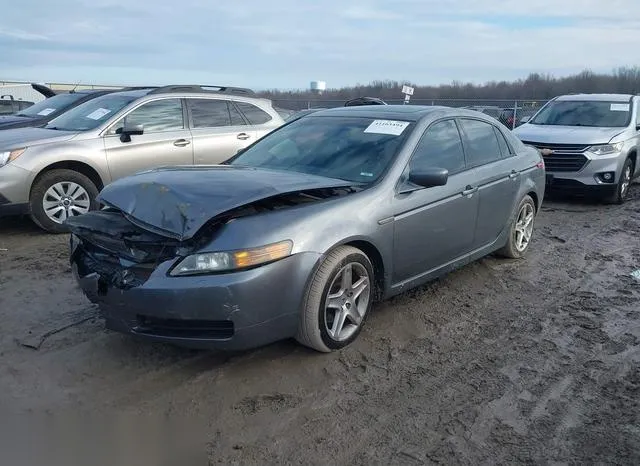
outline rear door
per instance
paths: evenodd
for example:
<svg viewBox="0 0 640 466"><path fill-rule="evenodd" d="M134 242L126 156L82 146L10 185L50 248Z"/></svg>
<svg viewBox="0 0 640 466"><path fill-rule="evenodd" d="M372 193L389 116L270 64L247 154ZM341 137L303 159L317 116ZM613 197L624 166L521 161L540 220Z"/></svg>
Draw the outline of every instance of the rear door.
<svg viewBox="0 0 640 466"><path fill-rule="evenodd" d="M111 127L104 137L105 150L110 172L113 180L144 170L163 166L184 165L193 165L193 156L191 135L185 123L183 104L181 98L167 98L144 103L132 110ZM142 125L144 133L140 135L132 135L130 141L124 143L117 132L125 125Z"/></svg>
<svg viewBox="0 0 640 466"><path fill-rule="evenodd" d="M252 103L236 101L235 104L242 113L256 133L256 137L259 139L267 134L278 126L273 120L275 119L267 112Z"/></svg>
<svg viewBox="0 0 640 466"><path fill-rule="evenodd" d="M189 111L191 132L193 139L195 164L218 164L233 156L241 149L255 141L256 137L256 132L247 122L234 105L232 101L225 99L202 97L204 98L187 98L187 106Z"/></svg>
<svg viewBox="0 0 640 466"><path fill-rule="evenodd" d="M495 241L505 227L511 215L515 197L517 193L520 175L518 171L514 170L515 165L511 150L504 137L497 126L478 119L462 118L458 120L462 133L465 150L467 165L476 169L476 174L479 191L479 208L475 236L475 248L484 247Z"/></svg>

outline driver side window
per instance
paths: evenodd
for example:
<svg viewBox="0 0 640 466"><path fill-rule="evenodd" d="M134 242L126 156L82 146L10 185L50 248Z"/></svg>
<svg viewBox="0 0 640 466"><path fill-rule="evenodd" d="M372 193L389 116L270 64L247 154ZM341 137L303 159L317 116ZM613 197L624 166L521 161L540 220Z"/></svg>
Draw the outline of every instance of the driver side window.
<svg viewBox="0 0 640 466"><path fill-rule="evenodd" d="M151 102L144 104L130 112L113 126L109 134L116 134L126 125L143 125L144 134L180 130L185 128L181 99L166 99Z"/></svg>
<svg viewBox="0 0 640 466"><path fill-rule="evenodd" d="M443 168L448 170L450 174L455 174L465 169L465 160L461 137L455 120L444 120L431 125L426 131L417 145L410 162L410 169L423 168Z"/></svg>

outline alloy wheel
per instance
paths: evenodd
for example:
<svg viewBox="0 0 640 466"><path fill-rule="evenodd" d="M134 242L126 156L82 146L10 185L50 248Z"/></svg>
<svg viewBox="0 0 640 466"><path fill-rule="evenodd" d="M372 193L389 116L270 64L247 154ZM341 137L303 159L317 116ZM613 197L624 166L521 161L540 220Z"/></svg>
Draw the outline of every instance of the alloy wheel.
<svg viewBox="0 0 640 466"><path fill-rule="evenodd" d="M330 287L326 298L325 311L325 327L328 334L334 341L344 341L348 339L358 330L364 319L371 297L371 281L366 268L361 263L353 262L344 266L335 277Z"/></svg>
<svg viewBox="0 0 640 466"><path fill-rule="evenodd" d="M59 182L54 184L46 191L42 202L44 211L48 218L61 225L67 218L84 214L89 212L91 204L88 192L79 184L72 182Z"/></svg>
<svg viewBox="0 0 640 466"><path fill-rule="evenodd" d="M533 223L535 214L533 206L529 203L525 203L521 208L518 215L513 234L514 234L514 243L518 252L522 252L529 246L533 232Z"/></svg>

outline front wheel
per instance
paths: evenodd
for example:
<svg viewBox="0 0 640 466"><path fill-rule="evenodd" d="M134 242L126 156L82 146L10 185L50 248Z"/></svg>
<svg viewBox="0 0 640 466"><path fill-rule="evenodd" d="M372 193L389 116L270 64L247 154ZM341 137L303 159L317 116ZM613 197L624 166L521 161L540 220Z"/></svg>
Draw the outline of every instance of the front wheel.
<svg viewBox="0 0 640 466"><path fill-rule="evenodd" d="M302 344L321 352L330 352L345 347L354 341L362 329L366 318L372 306L374 294L374 276L373 267L367 256L357 248L346 246L340 246L329 253L314 275L308 288L302 310L298 333L296 339Z"/></svg>
<svg viewBox="0 0 640 466"><path fill-rule="evenodd" d="M525 195L519 203L517 213L510 226L509 237L506 245L498 251L498 254L504 257L516 259L524 256L529 247L532 238L536 212L536 206L531 196Z"/></svg>
<svg viewBox="0 0 640 466"><path fill-rule="evenodd" d="M632 179L633 169L633 163L631 159L627 158L623 166L621 173L620 178L616 186L615 193L608 199L610 203L617 204L622 204L627 198Z"/></svg>
<svg viewBox="0 0 640 466"><path fill-rule="evenodd" d="M98 208L96 200L98 191L94 183L86 176L76 171L65 169L55 169L45 173L35 182L31 192L30 201L31 217L35 224L44 230L53 233L64 233L69 230L63 223L67 218L83 214Z"/></svg>

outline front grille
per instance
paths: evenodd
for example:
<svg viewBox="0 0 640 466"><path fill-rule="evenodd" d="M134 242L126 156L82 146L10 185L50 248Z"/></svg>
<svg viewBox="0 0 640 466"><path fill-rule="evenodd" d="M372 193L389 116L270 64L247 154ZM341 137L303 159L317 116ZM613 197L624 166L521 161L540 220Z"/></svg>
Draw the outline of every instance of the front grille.
<svg viewBox="0 0 640 466"><path fill-rule="evenodd" d="M134 330L136 333L156 336L184 338L197 338L226 339L231 338L234 334L234 325L232 321L194 320L168 319L163 319L141 315L137 315L137 325Z"/></svg>
<svg viewBox="0 0 640 466"><path fill-rule="evenodd" d="M543 158L545 163L545 167L548 172L576 172L581 170L589 160L583 153L590 145L570 144L540 143L539 142L521 141L525 144L535 147L540 150L547 149L554 152L548 155L543 154Z"/></svg>
<svg viewBox="0 0 640 466"><path fill-rule="evenodd" d="M522 141L524 144L533 146L539 149L548 149L564 153L581 153L585 151L590 145L578 144L568 144L546 143L527 141Z"/></svg>

